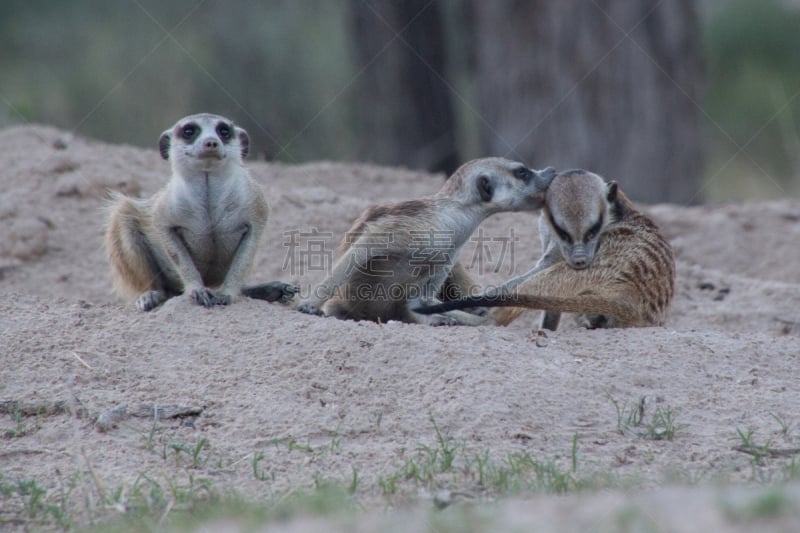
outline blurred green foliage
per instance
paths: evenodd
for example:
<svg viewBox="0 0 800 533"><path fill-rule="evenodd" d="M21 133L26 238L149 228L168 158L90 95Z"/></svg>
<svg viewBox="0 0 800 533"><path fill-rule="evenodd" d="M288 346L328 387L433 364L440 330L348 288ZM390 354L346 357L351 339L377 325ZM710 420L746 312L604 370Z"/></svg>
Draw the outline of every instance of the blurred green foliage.
<svg viewBox="0 0 800 533"><path fill-rule="evenodd" d="M704 18L704 45L707 67L707 95L703 105L708 119L709 156L707 170L712 197L780 197L782 190L796 194L800 191L796 180L800 175L800 35L800 3L775 0L731 0L724 2L708 2L711 7Z"/></svg>
<svg viewBox="0 0 800 533"><path fill-rule="evenodd" d="M344 0L261 1L137 0L125 1L83 0L4 0L0 28L0 125L29 122L46 123L108 141L154 146L160 133L183 115L201 111L215 112L235 119L250 132L256 152L292 162L316 158L347 158L351 143L347 126L349 110L346 91L342 91L352 77L344 17L346 13Z"/></svg>
<svg viewBox="0 0 800 533"><path fill-rule="evenodd" d="M159 134L181 116L202 110L230 116L251 133L255 153L288 162L322 159L350 160L357 157L352 125L355 102L351 89L365 65L355 65L348 33L348 0L229 0L135 0L125 1L83 0L4 0L0 25L0 127L21 123L45 123L111 142L154 147ZM707 182L710 198L771 197L800 192L797 182L800 170L800 3L786 0L701 1L707 72L707 96L700 104L705 116L708 145ZM471 38L458 26L464 0L443 1L451 67L446 75L466 99L454 98L462 157L479 155L475 132L474 100L469 81L469 57L458 53Z"/></svg>

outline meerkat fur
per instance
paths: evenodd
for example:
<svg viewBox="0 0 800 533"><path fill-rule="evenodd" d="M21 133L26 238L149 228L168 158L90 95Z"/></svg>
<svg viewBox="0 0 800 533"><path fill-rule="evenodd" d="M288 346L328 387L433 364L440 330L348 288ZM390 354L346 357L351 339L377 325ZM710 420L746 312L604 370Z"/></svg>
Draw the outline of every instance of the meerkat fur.
<svg viewBox="0 0 800 533"><path fill-rule="evenodd" d="M422 314L439 313L470 306L500 307L491 311L490 315L498 325L507 325L527 309L545 310L541 327L556 330L562 312L576 313L580 322L587 327L629 327L662 325L667 318L674 291L675 266L671 247L656 225L650 218L636 210L615 182L606 183L600 176L581 170L572 170L560 173L552 182L545 195L545 206L539 220L540 234L544 251L542 258L532 270L485 294L417 310Z"/></svg>
<svg viewBox="0 0 800 533"><path fill-rule="evenodd" d="M137 296L136 305L140 310L150 311L172 297L188 292L193 301L204 306L227 305L239 294L271 301L289 301L297 289L280 281L244 288L243 282L252 265L258 243L268 219L268 205L261 188L242 164L250 146L247 132L224 117L210 114L197 114L183 118L160 136L159 149L162 158L171 162L171 175L165 187L148 199L133 199L120 194L113 196L105 241L115 292Z"/></svg>
<svg viewBox="0 0 800 533"><path fill-rule="evenodd" d="M447 284L461 291L470 289L464 287L466 272L456 261L462 246L485 218L499 212L536 210L542 206L545 191L556 172L551 168L533 172L520 163L501 158L486 158L471 161L461 166L445 183L440 191L432 196L398 203L375 206L361 214L346 235L330 275L298 309L303 312L347 319L385 322L390 320L437 325L465 324L476 325L485 322L487 318L459 310L431 317L416 314L410 309L426 304L440 302L441 288Z"/></svg>

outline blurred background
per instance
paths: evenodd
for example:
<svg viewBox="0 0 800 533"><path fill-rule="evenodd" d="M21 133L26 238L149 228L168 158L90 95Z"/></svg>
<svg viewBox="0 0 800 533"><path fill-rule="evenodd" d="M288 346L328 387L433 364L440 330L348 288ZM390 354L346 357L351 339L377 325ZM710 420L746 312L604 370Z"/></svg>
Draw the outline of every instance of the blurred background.
<svg viewBox="0 0 800 533"><path fill-rule="evenodd" d="M155 148L159 134L182 116L202 110L227 115L250 132L253 157L292 163L321 159L370 162L447 172L474 156L499 155L522 160L532 166L585 167L617 181L637 201L693 203L800 196L800 1L796 0L292 0L118 0L3 0L0 18L0 127L39 122L101 140Z"/></svg>

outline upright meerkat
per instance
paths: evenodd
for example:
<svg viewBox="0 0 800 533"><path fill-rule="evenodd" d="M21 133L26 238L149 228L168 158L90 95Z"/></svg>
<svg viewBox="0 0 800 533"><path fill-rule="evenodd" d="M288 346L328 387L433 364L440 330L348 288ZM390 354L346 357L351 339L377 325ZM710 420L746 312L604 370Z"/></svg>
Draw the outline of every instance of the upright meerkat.
<svg viewBox="0 0 800 533"><path fill-rule="evenodd" d="M260 186L254 181L243 164L249 145L248 133L223 117L210 114L195 114L182 119L160 136L159 149L162 157L171 162L172 175L164 188L148 199L138 200L119 194L115 196L106 235L106 250L111 265L115 291L137 295L136 305L140 310L150 311L172 297L188 292L194 302L204 306L227 305L239 294L271 301L289 301L297 289L281 281L243 288L243 281L251 266L259 240L268 218L268 206Z"/></svg>
<svg viewBox="0 0 800 533"><path fill-rule="evenodd" d="M396 320L410 323L449 324L457 323L475 325L488 319L461 311L454 311L433 317L424 317L413 312L410 308L438 302L441 289L446 284L462 292L470 290L465 285L466 272L455 263L462 246L485 218L497 212L532 210L541 208L545 190L556 173L551 167L541 171L530 170L520 163L501 158L485 158L471 161L461 166L445 183L441 190L433 196L370 208L360 215L346 234L331 274L314 292L311 298L298 309L303 312L347 319L382 321Z"/></svg>
<svg viewBox="0 0 800 533"><path fill-rule="evenodd" d="M581 170L573 170L557 175L545 194L545 206L539 222L544 255L531 271L486 294L415 310L421 314L440 313L471 306L504 307L489 313L498 325L507 325L528 308L545 310L542 327L556 330L561 312L578 313L580 322L589 327L629 327L662 325L666 319L674 292L675 267L671 247L652 220L636 210L614 181L607 184L600 176Z"/></svg>

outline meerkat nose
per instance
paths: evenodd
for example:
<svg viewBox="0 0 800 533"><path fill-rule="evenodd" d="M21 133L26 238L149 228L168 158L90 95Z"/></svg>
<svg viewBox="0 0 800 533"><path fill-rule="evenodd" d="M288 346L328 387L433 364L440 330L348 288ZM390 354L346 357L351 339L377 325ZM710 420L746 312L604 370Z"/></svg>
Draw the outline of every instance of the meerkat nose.
<svg viewBox="0 0 800 533"><path fill-rule="evenodd" d="M206 139L204 142L204 147L210 149L215 149L219 147L219 143L216 139L210 138L211 139Z"/></svg>
<svg viewBox="0 0 800 533"><path fill-rule="evenodd" d="M587 267L588 265L588 261L586 257L574 257L572 263L574 268L579 269L583 269Z"/></svg>

